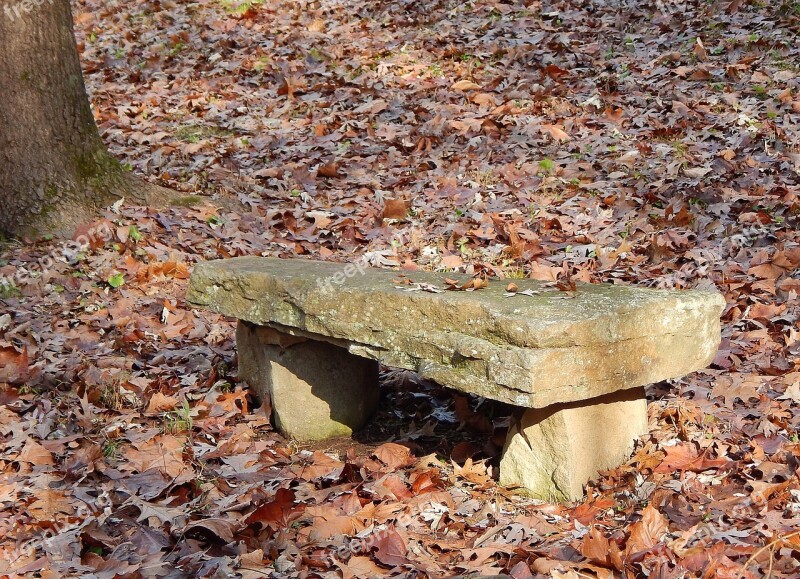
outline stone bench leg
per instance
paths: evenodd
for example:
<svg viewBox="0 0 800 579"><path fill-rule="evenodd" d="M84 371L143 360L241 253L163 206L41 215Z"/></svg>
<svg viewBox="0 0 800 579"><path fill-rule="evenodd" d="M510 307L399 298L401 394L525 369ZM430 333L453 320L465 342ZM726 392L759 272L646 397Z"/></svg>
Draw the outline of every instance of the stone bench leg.
<svg viewBox="0 0 800 579"><path fill-rule="evenodd" d="M256 390L259 396L271 400L274 426L286 437L301 441L309 441L349 435L363 426L377 407L379 392L377 362L352 355L345 349L329 343L284 334L272 328L254 325L240 321L236 333L240 377Z"/></svg>
<svg viewBox="0 0 800 579"><path fill-rule="evenodd" d="M646 402L644 388L634 388L575 403L558 404L539 409L526 409L520 420L511 426L500 464L500 481L502 485L523 487L533 496L547 500L577 500L583 497L583 485L602 470L619 466L630 456L635 440L648 432Z"/></svg>

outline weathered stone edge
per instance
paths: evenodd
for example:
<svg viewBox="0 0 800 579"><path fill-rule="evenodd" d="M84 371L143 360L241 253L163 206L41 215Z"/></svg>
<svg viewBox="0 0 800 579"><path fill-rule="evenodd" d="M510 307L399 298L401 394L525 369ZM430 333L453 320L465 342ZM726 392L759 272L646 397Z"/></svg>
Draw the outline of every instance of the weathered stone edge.
<svg viewBox="0 0 800 579"><path fill-rule="evenodd" d="M685 328L711 316L716 324L726 302L718 292L698 290L670 291L622 286L579 284L578 299L564 300L564 294L554 289L547 290L546 295L508 299L500 297L502 282L491 282L488 289L473 293L449 292L434 295L424 292L408 292L395 288L392 280L396 272L371 268L368 272L377 286L361 283L365 276L357 276L342 286L315 284L322 276L347 267L341 264L308 261L308 273L297 276L297 266L304 267L303 259L287 260L285 273L271 268L281 261L273 258L233 258L197 264L193 274L186 300L200 307L214 306L222 313L236 317L246 314L259 323L276 320L314 316L316 325L323 326L326 318L333 318L352 329L368 326L374 331L424 322L426 329L448 332L461 323L469 328L463 333L502 346L533 348L565 347L616 342L633 337L660 335L669 332L690 334ZM528 319L526 310L545 302L552 304L559 299L551 314ZM540 282L520 279L519 286L540 288ZM623 294L610 299L602 294L608 287ZM215 297L221 288L229 297L224 303ZM318 333L332 332L335 328L309 329ZM591 310L589 314L569 315L570 308L575 312ZM608 309L609 302L620 304ZM429 279L435 274L426 272Z"/></svg>
<svg viewBox="0 0 800 579"><path fill-rule="evenodd" d="M352 334L352 328L337 328L335 322L318 320L304 311L299 320L296 311L282 313L279 307L267 315L257 300L249 300L246 288L234 288L244 282L229 272L219 272L210 264L195 271L187 298L190 303L258 324L274 326L284 332L338 343L354 354L377 360L386 365L410 369L443 385L521 406L542 407L557 402L586 399L622 389L635 387L665 379L678 377L707 365L713 358L719 343L719 318L707 314L698 316L681 332L639 337L615 342L563 348L522 348L498 345L461 333L426 333L424 338L393 336L385 328L377 334L368 331L347 340L343 333ZM671 353L669 359L659 359L658 353ZM611 369L604 367L609 361L620 366ZM207 292L213 287L213 296Z"/></svg>

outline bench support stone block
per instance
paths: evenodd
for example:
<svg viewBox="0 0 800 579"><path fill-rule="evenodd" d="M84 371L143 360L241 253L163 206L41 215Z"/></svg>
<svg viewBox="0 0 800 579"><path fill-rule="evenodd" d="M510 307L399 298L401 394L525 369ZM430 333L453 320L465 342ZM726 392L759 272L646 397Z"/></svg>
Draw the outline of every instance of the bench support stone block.
<svg viewBox="0 0 800 579"><path fill-rule="evenodd" d="M600 471L618 466L630 456L636 439L648 432L646 400L643 388L634 388L575 403L557 404L539 409L526 409L520 420L510 428L500 467L500 484L524 487L527 494L546 500L577 500L583 496L583 486Z"/></svg>
<svg viewBox="0 0 800 579"><path fill-rule="evenodd" d="M350 435L364 425L377 407L379 394L377 362L350 354L346 349L325 342L303 339L277 332L273 329L240 322L236 334L240 375L262 398L271 400L273 423L284 436L300 441L310 441Z"/></svg>

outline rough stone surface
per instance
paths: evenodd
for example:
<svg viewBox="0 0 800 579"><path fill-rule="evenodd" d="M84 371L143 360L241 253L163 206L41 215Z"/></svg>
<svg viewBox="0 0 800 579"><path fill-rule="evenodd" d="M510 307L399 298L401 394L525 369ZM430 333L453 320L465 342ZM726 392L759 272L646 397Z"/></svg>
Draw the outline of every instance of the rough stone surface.
<svg viewBox="0 0 800 579"><path fill-rule="evenodd" d="M556 405L542 409L527 409L517 423L511 426L500 465L500 481L502 485L523 487L533 496L547 500L574 500L582 497L584 484L602 470L615 467L628 458L638 437L648 433L647 406L643 387L617 392L592 400Z"/></svg>
<svg viewBox="0 0 800 579"><path fill-rule="evenodd" d="M320 440L338 436L349 436L364 425L376 408L379 397L377 361L351 355L347 350L329 343L283 335L271 329L240 322L236 334L239 357L239 374L262 397L271 399L273 421L276 428L289 438L302 441Z"/></svg>
<svg viewBox="0 0 800 579"><path fill-rule="evenodd" d="M541 408L552 404L587 399L685 374L704 367L713 359L720 340L719 316L725 304L719 293L706 291L669 291L603 284L580 284L573 298L533 280L514 280L521 290L540 290L540 295L504 297L507 281L491 281L488 288L476 291L435 293L397 289L398 272L307 260L246 257L199 263L193 272L187 296L189 303L260 325L271 326L285 333L330 341L357 355L379 361L385 365L409 369L442 385L520 406ZM444 274L414 272L408 275L413 281L443 286Z"/></svg>
<svg viewBox="0 0 800 579"><path fill-rule="evenodd" d="M720 294L712 291L669 291L603 284L579 284L573 298L533 280L514 280L521 290L537 290L539 295L504 297L507 281L491 281L488 288L472 292L435 293L397 289L398 272L307 260L246 257L200 263L194 270L187 296L189 303L290 334L333 342L356 354L391 366L409 369L440 384L520 406L541 408L556 403L582 400L683 375L706 366L714 358L720 339L719 317L725 304ZM407 276L415 282L443 286L444 274L416 272Z"/></svg>

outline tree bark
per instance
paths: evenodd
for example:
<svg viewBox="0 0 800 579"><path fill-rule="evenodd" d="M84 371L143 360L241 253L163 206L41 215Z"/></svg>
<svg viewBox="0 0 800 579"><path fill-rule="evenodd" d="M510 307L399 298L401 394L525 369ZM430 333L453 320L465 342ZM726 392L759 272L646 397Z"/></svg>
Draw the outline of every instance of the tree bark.
<svg viewBox="0 0 800 579"><path fill-rule="evenodd" d="M169 196L168 191L137 179L122 167L106 150L93 119L80 67L68 0L0 0L0 231L12 235L71 234L75 226L90 219L92 213L122 197L143 203L162 201Z"/></svg>

